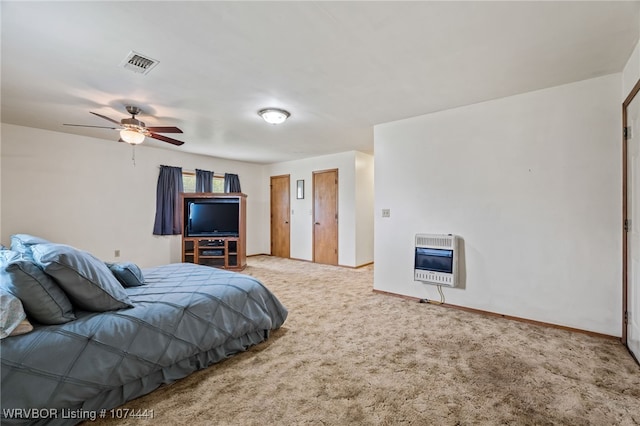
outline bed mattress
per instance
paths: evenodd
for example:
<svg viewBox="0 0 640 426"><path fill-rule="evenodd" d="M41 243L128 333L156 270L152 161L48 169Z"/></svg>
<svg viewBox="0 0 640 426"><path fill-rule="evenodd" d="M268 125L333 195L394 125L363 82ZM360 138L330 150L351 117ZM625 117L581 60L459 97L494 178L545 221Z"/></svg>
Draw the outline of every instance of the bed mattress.
<svg viewBox="0 0 640 426"><path fill-rule="evenodd" d="M1 366L2 424L74 424L99 414L99 410L112 408L232 355L268 338L270 330L278 329L286 320L287 310L265 286L253 277L237 273L199 265L179 263L144 269L145 286L126 288L134 307L110 312L76 312L78 319L62 325L36 327L31 333L3 339L0 348Z"/></svg>

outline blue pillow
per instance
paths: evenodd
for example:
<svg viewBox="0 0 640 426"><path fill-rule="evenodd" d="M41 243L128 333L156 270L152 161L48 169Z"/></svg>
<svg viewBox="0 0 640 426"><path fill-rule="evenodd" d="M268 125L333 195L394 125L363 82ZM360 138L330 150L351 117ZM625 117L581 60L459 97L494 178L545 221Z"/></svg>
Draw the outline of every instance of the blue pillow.
<svg viewBox="0 0 640 426"><path fill-rule="evenodd" d="M8 289L10 280L6 271L6 266L13 260L21 258L23 256L19 253L14 251L8 250L0 250L0 288Z"/></svg>
<svg viewBox="0 0 640 426"><path fill-rule="evenodd" d="M28 316L39 323L46 324L62 324L76 319L71 302L67 296L51 277L46 274L39 266L22 254L15 252L14 257L7 262L3 268L8 277L5 288L20 299Z"/></svg>
<svg viewBox="0 0 640 426"><path fill-rule="evenodd" d="M0 266L5 266L11 261L22 256L21 253L7 249L3 249L5 250L0 250Z"/></svg>
<svg viewBox="0 0 640 426"><path fill-rule="evenodd" d="M67 245L50 243L31 246L35 262L39 264L47 274L51 275L69 297L74 305L84 310L98 312L115 310L132 307L132 303L124 289L104 263L89 253Z"/></svg>
<svg viewBox="0 0 640 426"><path fill-rule="evenodd" d="M49 241L38 237L27 234L15 234L11 236L11 250L21 253L30 258L32 257L31 250L31 246L44 243L50 243Z"/></svg>
<svg viewBox="0 0 640 426"><path fill-rule="evenodd" d="M0 312L3 312L0 316L0 339L7 337L15 330L26 317L23 307L19 299L5 289L0 288Z"/></svg>
<svg viewBox="0 0 640 426"><path fill-rule="evenodd" d="M125 287L135 287L144 285L144 277L139 267L135 264L131 262L119 262L117 263L106 263L106 264L118 281Z"/></svg>

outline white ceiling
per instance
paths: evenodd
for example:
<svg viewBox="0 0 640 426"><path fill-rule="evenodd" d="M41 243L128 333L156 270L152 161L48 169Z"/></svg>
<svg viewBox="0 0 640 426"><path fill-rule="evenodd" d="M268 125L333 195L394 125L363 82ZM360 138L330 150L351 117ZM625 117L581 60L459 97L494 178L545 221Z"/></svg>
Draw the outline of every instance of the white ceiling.
<svg viewBox="0 0 640 426"><path fill-rule="evenodd" d="M124 105L138 105L144 113L137 117L150 126L178 126L185 133L171 136L186 142L181 148L147 138L149 145L237 160L270 163L351 150L373 152L373 125L621 71L639 36L640 2L630 2L414 2L181 2L177 1L81 2L19 2L1 1L1 122L105 139L114 143L119 136L112 130L62 126L67 123L107 126L111 123L89 114L90 110L118 120L127 117ZM119 66L131 49L161 62L148 75L136 74ZM280 126L267 125L257 115L258 109L277 106L292 112L289 120Z"/></svg>

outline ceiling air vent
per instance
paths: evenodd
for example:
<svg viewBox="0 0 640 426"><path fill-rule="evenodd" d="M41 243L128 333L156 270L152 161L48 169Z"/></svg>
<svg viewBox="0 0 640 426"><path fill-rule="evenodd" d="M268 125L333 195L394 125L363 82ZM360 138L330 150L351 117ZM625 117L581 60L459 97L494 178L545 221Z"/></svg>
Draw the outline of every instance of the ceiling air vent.
<svg viewBox="0 0 640 426"><path fill-rule="evenodd" d="M146 57L143 55L133 51L131 51L123 61L121 64L125 69L128 69L137 73L148 74L159 62L159 61Z"/></svg>

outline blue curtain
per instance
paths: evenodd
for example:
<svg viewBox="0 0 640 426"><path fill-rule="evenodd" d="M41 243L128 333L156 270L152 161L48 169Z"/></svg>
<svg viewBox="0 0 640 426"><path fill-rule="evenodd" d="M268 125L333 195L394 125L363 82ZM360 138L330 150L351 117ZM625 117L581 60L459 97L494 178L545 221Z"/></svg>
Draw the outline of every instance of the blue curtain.
<svg viewBox="0 0 640 426"><path fill-rule="evenodd" d="M224 180L224 185L225 193L240 192L241 192L241 188L239 179L237 174L231 174L225 173Z"/></svg>
<svg viewBox="0 0 640 426"><path fill-rule="evenodd" d="M212 184L214 173L210 171L195 169L196 175L195 192L212 192L213 188Z"/></svg>
<svg viewBox="0 0 640 426"><path fill-rule="evenodd" d="M161 166L157 186L156 214L153 235L170 235L181 234L180 223L180 193L183 192L182 167Z"/></svg>

